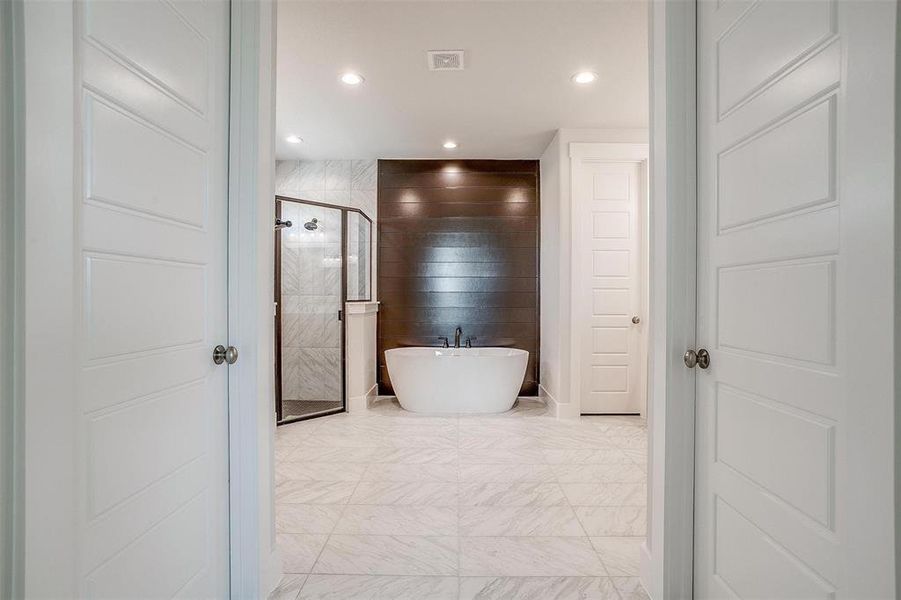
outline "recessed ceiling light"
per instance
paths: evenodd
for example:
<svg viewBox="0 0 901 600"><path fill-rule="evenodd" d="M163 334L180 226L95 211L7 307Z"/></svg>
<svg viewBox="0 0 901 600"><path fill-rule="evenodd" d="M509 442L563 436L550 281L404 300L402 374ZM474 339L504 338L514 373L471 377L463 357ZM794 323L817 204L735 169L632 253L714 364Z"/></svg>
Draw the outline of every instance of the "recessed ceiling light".
<svg viewBox="0 0 901 600"><path fill-rule="evenodd" d="M443 147L446 149L451 150L455 149L459 146L458 145L457 143L451 140L450 140L443 142Z"/></svg>
<svg viewBox="0 0 901 600"><path fill-rule="evenodd" d="M347 72L341 75L341 81L348 85L354 86L359 85L363 83L364 79L360 74L352 72Z"/></svg>
<svg viewBox="0 0 901 600"><path fill-rule="evenodd" d="M597 73L589 71L583 71L577 73L572 76L572 81L578 84L588 84L594 82L598 77Z"/></svg>
<svg viewBox="0 0 901 600"><path fill-rule="evenodd" d="M292 134L288 136L284 139L289 143L294 144L299 144L303 142L303 140L301 137Z"/></svg>

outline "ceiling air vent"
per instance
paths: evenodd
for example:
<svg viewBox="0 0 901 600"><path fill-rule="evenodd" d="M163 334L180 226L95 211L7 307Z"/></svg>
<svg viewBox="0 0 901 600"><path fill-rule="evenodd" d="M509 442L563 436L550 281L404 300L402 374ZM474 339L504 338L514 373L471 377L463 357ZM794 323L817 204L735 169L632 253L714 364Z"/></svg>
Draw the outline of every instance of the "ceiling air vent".
<svg viewBox="0 0 901 600"><path fill-rule="evenodd" d="M464 50L433 50L427 52L429 70L434 71L452 71L464 69Z"/></svg>

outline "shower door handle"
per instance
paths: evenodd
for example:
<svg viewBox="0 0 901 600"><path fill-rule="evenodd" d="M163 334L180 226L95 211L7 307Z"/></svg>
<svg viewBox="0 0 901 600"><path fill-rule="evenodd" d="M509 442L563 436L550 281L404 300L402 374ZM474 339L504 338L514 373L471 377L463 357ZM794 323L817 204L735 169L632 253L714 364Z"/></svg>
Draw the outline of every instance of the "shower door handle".
<svg viewBox="0 0 901 600"><path fill-rule="evenodd" d="M338 321L343 321L343 312L340 308L337 312L339 313L337 315Z"/></svg>

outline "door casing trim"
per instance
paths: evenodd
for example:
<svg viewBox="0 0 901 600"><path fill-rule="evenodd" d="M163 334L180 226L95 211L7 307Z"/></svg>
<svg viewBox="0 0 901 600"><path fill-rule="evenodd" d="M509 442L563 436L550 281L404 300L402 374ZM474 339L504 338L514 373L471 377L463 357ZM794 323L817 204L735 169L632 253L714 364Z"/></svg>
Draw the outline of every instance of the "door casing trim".
<svg viewBox="0 0 901 600"><path fill-rule="evenodd" d="M274 246L272 232L274 213L275 47L276 2L268 0L256 2L231 0L229 153L228 312L229 343L240 348L241 360L229 369L229 451L230 597L235 598L267 597L281 579L281 560L275 544L273 492L274 442L275 417L273 407L273 299Z"/></svg>
<svg viewBox="0 0 901 600"><path fill-rule="evenodd" d="M697 208L696 105L696 0L681 2L651 1L649 13L650 67L650 114L649 353L648 426L649 434L648 479L648 535L641 551L641 579L651 598L691 598L693 580L695 372L684 367L680 358L686 349L694 347L696 334Z"/></svg>

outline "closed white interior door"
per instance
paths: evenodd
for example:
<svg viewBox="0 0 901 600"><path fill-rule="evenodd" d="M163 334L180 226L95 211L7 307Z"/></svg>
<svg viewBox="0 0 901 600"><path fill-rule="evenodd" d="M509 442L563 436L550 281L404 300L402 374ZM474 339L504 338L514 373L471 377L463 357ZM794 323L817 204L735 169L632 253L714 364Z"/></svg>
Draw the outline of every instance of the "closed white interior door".
<svg viewBox="0 0 901 600"><path fill-rule="evenodd" d="M212 347L227 340L226 288L228 59L228 4L224 2L139 0L125 2L91 1L76 5L76 145L77 292L81 318L76 330L78 403L80 420L78 472L79 594L90 598L224 598L228 596L227 368L211 361Z"/></svg>
<svg viewBox="0 0 901 600"><path fill-rule="evenodd" d="M579 281L574 326L579 330L580 396L582 414L637 414L643 412L640 357L641 231L641 213L639 202L642 192L641 163L633 161L623 162L597 159L589 154L573 156L573 202L578 215L578 228L574 228L578 243Z"/></svg>
<svg viewBox="0 0 901 600"><path fill-rule="evenodd" d="M891 93L894 52L894 3L768 0L755 2L698 2L699 148L698 345L710 351L711 367L697 372L695 595L700 598L895 598L891 364L892 296Z"/></svg>

